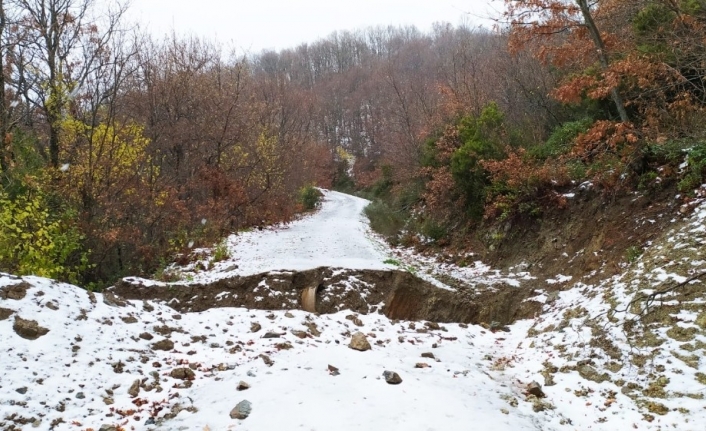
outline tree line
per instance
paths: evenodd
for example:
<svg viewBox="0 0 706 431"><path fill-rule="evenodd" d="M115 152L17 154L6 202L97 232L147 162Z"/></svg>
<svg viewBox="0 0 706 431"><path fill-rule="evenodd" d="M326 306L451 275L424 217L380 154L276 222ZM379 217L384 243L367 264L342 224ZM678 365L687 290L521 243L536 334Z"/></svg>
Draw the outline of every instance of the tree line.
<svg viewBox="0 0 706 431"><path fill-rule="evenodd" d="M0 270L44 275L100 287L123 275L150 274L178 254L242 229L268 223L290 221L302 208L301 189L313 185L360 191L377 201L368 211L373 224L393 238L447 240L489 220L540 213L543 205L561 205L560 187L589 178L606 187L651 186L685 148L692 152L690 169L672 175L687 188L701 180L706 157L702 144L704 95L704 6L698 0L606 1L510 1L495 30L438 23L426 34L413 27L383 27L337 32L321 40L289 49L245 55L211 40L174 34L160 39L130 27L124 19L126 6L116 1L99 7L97 0L1 0L0 9L0 185Z"/></svg>

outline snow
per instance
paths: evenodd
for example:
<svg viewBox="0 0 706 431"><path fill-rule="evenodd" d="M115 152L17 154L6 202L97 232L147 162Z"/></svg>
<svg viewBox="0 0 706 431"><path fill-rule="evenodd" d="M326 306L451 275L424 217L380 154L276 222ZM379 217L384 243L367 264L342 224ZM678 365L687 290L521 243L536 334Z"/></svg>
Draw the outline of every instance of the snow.
<svg viewBox="0 0 706 431"><path fill-rule="evenodd" d="M705 362L697 357L695 369L683 343L669 337L669 325L653 329L662 340L660 348L637 346L622 326L636 315L628 307L635 294L654 291L704 269L704 260L676 254L675 244L688 243L677 251L699 256L706 205L700 202L691 216L674 224L666 239L647 246L641 259L623 272L593 285L560 274L538 283L523 264L506 274L475 260L462 267L403 249L387 249L371 231L360 213L367 201L328 191L320 211L287 226L237 234L227 239L232 257L209 271L183 271L202 283L228 276L306 269L322 266L362 269L406 269L433 279L441 274L474 286L518 285L527 282L537 287L533 300L543 303L543 311L533 319L515 322L508 331L493 332L479 325L442 324L441 329L424 329L424 322L391 321L381 314L355 315L363 326L354 325L350 310L320 316L299 310L280 311L217 308L198 313L179 314L163 302L128 301L124 307L108 305L103 294L91 295L81 288L37 277L17 277L0 273L0 290L24 281L29 286L23 299L0 299L0 308L11 310L11 317L0 321L0 429L97 430L104 424L127 430L421 430L613 430L618 429L702 431L706 416L702 398L705 387L694 378L706 370ZM50 331L35 341L19 337L12 328L16 317L33 320ZM698 311L681 310L670 315L682 330L698 328ZM667 377L665 398L642 397L641 391L659 376ZM373 348L363 353L346 346L355 331L365 332ZM595 382L581 377L578 370L587 364L610 375L611 381ZM229 411L243 399L252 402L252 414L245 420L230 419ZM547 396L539 407L524 392L531 381L541 382ZM190 367L196 376L189 383L169 376L173 368ZM599 327L616 348L613 358L597 346ZM645 400L665 404L668 415L647 415ZM389 386L381 376L387 370L399 372L403 383ZM556 385L546 385L542 372L548 365L558 368L552 375ZM170 351L156 350L151 346L168 337L175 345ZM144 384L136 398L129 395L128 389L136 379ZM632 393L615 383L619 379L641 385ZM643 367L634 364L635 357L655 353ZM258 296L274 294L265 282L257 287ZM704 346L706 336L701 329L691 343ZM252 386L247 391L235 391L241 379ZM401 261L401 268L383 263L391 258ZM545 284L555 289L550 295L538 287ZM338 367L340 375L329 374L328 365ZM263 326L259 332L250 332L254 321ZM617 372L605 371L610 364L621 366ZM276 338L263 338L268 331L282 335ZM420 357L425 352L432 352L437 360ZM260 355L267 355L274 363L269 367ZM149 285L166 285L160 282L143 281ZM292 331L306 331L304 339ZM322 334L313 335L312 325ZM430 367L415 368L418 362Z"/></svg>

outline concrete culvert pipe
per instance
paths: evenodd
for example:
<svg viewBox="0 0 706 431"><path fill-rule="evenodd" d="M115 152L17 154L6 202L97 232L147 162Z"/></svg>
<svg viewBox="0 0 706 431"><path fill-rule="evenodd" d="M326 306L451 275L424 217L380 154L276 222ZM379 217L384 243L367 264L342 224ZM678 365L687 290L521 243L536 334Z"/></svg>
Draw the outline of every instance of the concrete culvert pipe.
<svg viewBox="0 0 706 431"><path fill-rule="evenodd" d="M316 294L320 285L316 284L318 285L313 285L306 288L302 291L302 309L307 312L316 313Z"/></svg>

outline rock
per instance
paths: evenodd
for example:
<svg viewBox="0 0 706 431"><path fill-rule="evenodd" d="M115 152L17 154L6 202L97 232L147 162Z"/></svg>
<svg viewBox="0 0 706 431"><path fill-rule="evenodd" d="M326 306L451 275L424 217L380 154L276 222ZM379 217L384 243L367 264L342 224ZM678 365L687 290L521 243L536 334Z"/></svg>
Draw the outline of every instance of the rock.
<svg viewBox="0 0 706 431"><path fill-rule="evenodd" d="M274 362L268 355L262 354L258 356L263 359L264 363L268 366L272 366L274 363Z"/></svg>
<svg viewBox="0 0 706 431"><path fill-rule="evenodd" d="M261 338L280 338L282 334L281 334L274 332L268 332Z"/></svg>
<svg viewBox="0 0 706 431"><path fill-rule="evenodd" d="M490 323L489 329L494 332L499 330L505 332L510 332L510 328L508 326L504 325L503 326L500 322L494 321Z"/></svg>
<svg viewBox="0 0 706 431"><path fill-rule="evenodd" d="M527 392L532 395L536 396L538 398L542 398L546 396L542 390L541 386L538 382L534 381L527 386Z"/></svg>
<svg viewBox="0 0 706 431"><path fill-rule="evenodd" d="M434 322L425 322L424 325L427 328L431 330L441 330L441 326L438 323Z"/></svg>
<svg viewBox="0 0 706 431"><path fill-rule="evenodd" d="M321 333L318 329L316 324L313 322L304 322L304 327L305 325L308 329L310 334L316 337L320 337Z"/></svg>
<svg viewBox="0 0 706 431"><path fill-rule="evenodd" d="M6 299L19 300L23 299L26 295L27 290L31 287L29 283L23 281L18 284L13 285L4 287L0 290L0 299Z"/></svg>
<svg viewBox="0 0 706 431"><path fill-rule="evenodd" d="M106 424L103 424L99 429L98 431L117 431L117 428L114 426Z"/></svg>
<svg viewBox="0 0 706 431"><path fill-rule="evenodd" d="M27 387L21 387L16 389L16 392L23 395L26 394L26 393L28 389Z"/></svg>
<svg viewBox="0 0 706 431"><path fill-rule="evenodd" d="M607 373L599 374L597 370L589 365L583 365L578 367L578 371L581 376L585 379L599 383L611 380Z"/></svg>
<svg viewBox="0 0 706 431"><path fill-rule="evenodd" d="M27 320L23 319L18 316L15 316L15 322L14 320L13 330L21 337L30 340L35 340L49 332L49 329L42 327L38 325L37 321L31 320Z"/></svg>
<svg viewBox="0 0 706 431"><path fill-rule="evenodd" d="M236 405L230 412L230 417L233 419L241 419L241 420L245 419L250 415L252 410L252 406L250 402L246 400L243 400Z"/></svg>
<svg viewBox="0 0 706 431"><path fill-rule="evenodd" d="M247 371L246 375L250 377L256 377L256 375L253 371L249 370L250 371Z"/></svg>
<svg viewBox="0 0 706 431"><path fill-rule="evenodd" d="M171 340L167 339L162 340L152 344L152 349L155 350L169 351L173 349L174 348L174 344Z"/></svg>
<svg viewBox="0 0 706 431"><path fill-rule="evenodd" d="M246 390L250 388L250 385L247 383L243 381L240 381L236 387L237 392L238 391L241 391Z"/></svg>
<svg viewBox="0 0 706 431"><path fill-rule="evenodd" d="M124 307L128 304L126 302L116 296L115 294L110 291L104 291L103 294L103 302L107 305L113 307Z"/></svg>
<svg viewBox="0 0 706 431"><path fill-rule="evenodd" d="M252 322L251 325L251 332L255 333L261 330L262 328L262 327L259 323L255 322Z"/></svg>
<svg viewBox="0 0 706 431"><path fill-rule="evenodd" d="M288 311L289 312L287 312L283 315L288 318L293 318L295 317L292 313Z"/></svg>
<svg viewBox="0 0 706 431"><path fill-rule="evenodd" d="M144 332L139 335L139 338L146 340L151 340L155 337L153 335L147 332Z"/></svg>
<svg viewBox="0 0 706 431"><path fill-rule="evenodd" d="M170 376L173 378L183 380L192 380L196 377L194 371L187 367L174 368L170 373Z"/></svg>
<svg viewBox="0 0 706 431"><path fill-rule="evenodd" d="M14 312L13 310L1 307L0 308L0 321L8 319Z"/></svg>
<svg viewBox="0 0 706 431"><path fill-rule="evenodd" d="M360 351L366 351L371 349L371 346L366 337L362 332L356 332L352 337L349 346L352 349Z"/></svg>
<svg viewBox="0 0 706 431"><path fill-rule="evenodd" d="M129 324L137 323L138 321L138 319L136 317L132 316L121 316L121 319L124 323Z"/></svg>
<svg viewBox="0 0 706 431"><path fill-rule="evenodd" d="M362 327L363 325L362 321L356 316L351 314L352 315L347 315L345 318L348 320L352 321L353 324L359 327Z"/></svg>
<svg viewBox="0 0 706 431"><path fill-rule="evenodd" d="M468 327L468 325L464 323L459 323L459 327L462 328L467 329Z"/></svg>
<svg viewBox="0 0 706 431"><path fill-rule="evenodd" d="M85 399L85 395L84 392L79 392L76 394L76 398L79 399Z"/></svg>
<svg viewBox="0 0 706 431"><path fill-rule="evenodd" d="M110 405L114 404L114 399L111 397L103 397L103 401L106 405Z"/></svg>
<svg viewBox="0 0 706 431"><path fill-rule="evenodd" d="M403 381L402 380L398 373L391 371L384 371L383 376L388 384L396 385L401 383Z"/></svg>
<svg viewBox="0 0 706 431"><path fill-rule="evenodd" d="M336 367L329 364L328 367L329 374L335 376L340 375L339 369Z"/></svg>
<svg viewBox="0 0 706 431"><path fill-rule="evenodd" d="M129 388L127 392L132 398L134 398L138 396L140 391L140 380L135 380Z"/></svg>
<svg viewBox="0 0 706 431"><path fill-rule="evenodd" d="M143 301L143 310L148 312L152 312L154 311L154 307L152 305L145 301Z"/></svg>
<svg viewBox="0 0 706 431"><path fill-rule="evenodd" d="M46 307L54 311L57 311L59 308L56 304L52 302L48 302L46 305Z"/></svg>
<svg viewBox="0 0 706 431"><path fill-rule="evenodd" d="M436 359L434 354L430 352L425 352L421 354L421 357L426 358L432 359Z"/></svg>
<svg viewBox="0 0 706 431"><path fill-rule="evenodd" d="M416 363L415 366L415 368L426 368L430 367L430 365L426 363Z"/></svg>
<svg viewBox="0 0 706 431"><path fill-rule="evenodd" d="M307 338L308 334L304 331L298 330L292 330L291 333L297 337L302 339Z"/></svg>

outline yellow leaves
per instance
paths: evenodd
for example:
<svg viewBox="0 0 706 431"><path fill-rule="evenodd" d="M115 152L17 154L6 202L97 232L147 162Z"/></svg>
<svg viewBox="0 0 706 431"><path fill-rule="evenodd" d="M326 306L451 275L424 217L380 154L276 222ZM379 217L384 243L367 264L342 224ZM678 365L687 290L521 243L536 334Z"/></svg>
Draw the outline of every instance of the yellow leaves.
<svg viewBox="0 0 706 431"><path fill-rule="evenodd" d="M136 178L146 181L149 176L147 166L149 159L146 152L150 140L143 136L143 126L134 123L112 124L100 123L94 126L89 125L68 116L61 123L63 147L67 153L62 156L71 160L70 166L65 174L68 183L75 194L79 192L95 197L114 186Z"/></svg>

